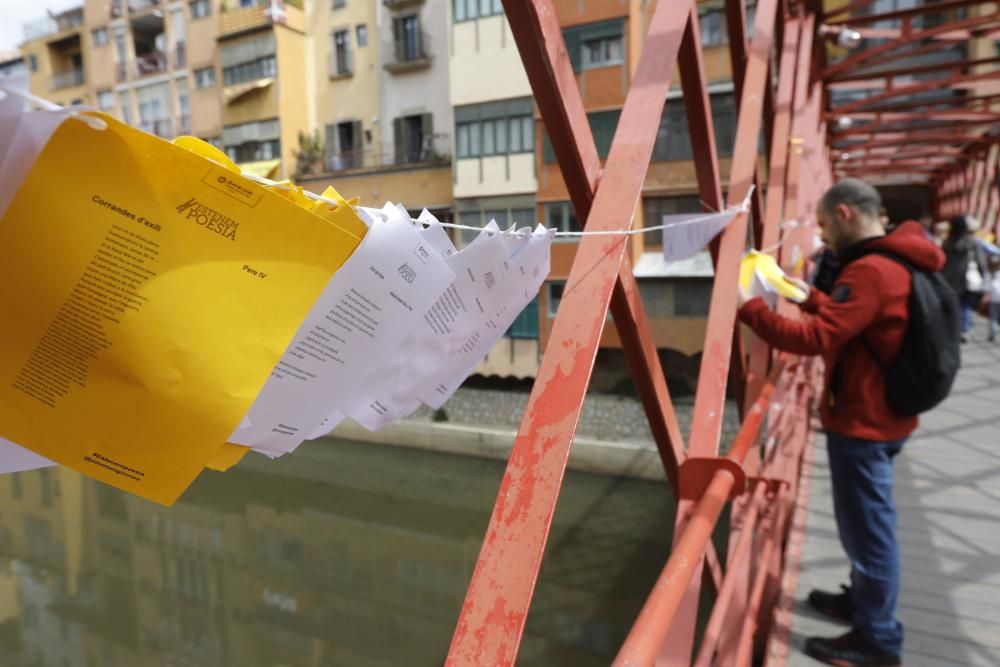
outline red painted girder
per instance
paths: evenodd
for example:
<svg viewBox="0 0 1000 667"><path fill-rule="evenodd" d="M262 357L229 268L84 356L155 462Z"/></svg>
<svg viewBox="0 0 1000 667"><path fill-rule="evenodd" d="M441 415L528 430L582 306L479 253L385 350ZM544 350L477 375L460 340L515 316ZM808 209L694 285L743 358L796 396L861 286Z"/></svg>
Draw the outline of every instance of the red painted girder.
<svg viewBox="0 0 1000 667"><path fill-rule="evenodd" d="M888 80L896 77L930 73L940 71L954 70L958 72L968 68L990 65L1000 62L1000 56L961 60L883 70L868 71L856 70L836 77L836 82L856 81L882 79ZM871 66L865 66L865 70Z"/></svg>
<svg viewBox="0 0 1000 667"><path fill-rule="evenodd" d="M997 137L991 137L980 135L948 134L937 134L927 135L919 134L892 139L876 139L863 144L849 145L836 145L834 149L844 152L849 152L857 148L904 146L910 145L914 142L919 142L924 145L935 145L939 144L954 145L975 143L980 145L984 145L1000 141Z"/></svg>
<svg viewBox="0 0 1000 667"><path fill-rule="evenodd" d="M977 109L964 109L960 110L932 110L917 112L890 112L868 111L852 113L849 118L854 121L865 121L884 124L895 123L917 122L926 120L943 121L966 121L997 122L1000 118L1000 112L987 108L978 110ZM855 131L861 131L872 126L866 125L836 131L839 136ZM828 121L836 121L840 117L828 112L826 116Z"/></svg>
<svg viewBox="0 0 1000 667"><path fill-rule="evenodd" d="M696 149L693 154L701 199L712 209L719 210L723 205L714 131L702 59L700 31L696 7L691 4L689 19L678 55L678 69L681 79L683 98L691 143ZM669 639L661 648L660 662L666 665L683 664L689 660L694 639L701 580L699 563L680 611L670 631ZM683 531L691 503L686 500L680 500L676 511L674 534L674 547ZM717 261L717 242L711 244L713 263Z"/></svg>
<svg viewBox="0 0 1000 667"><path fill-rule="evenodd" d="M688 451L690 456L712 456L717 452L729 370L736 312L736 285L740 259L746 243L747 216L739 213L721 235L719 257L707 322L706 338L699 375ZM773 39L777 0L762 0L757 7L754 30L740 102L728 193L729 204L735 204L742 200L751 184L757 160L759 135L762 121L762 104Z"/></svg>
<svg viewBox="0 0 1000 667"><path fill-rule="evenodd" d="M865 25L888 20L910 18L930 13L940 13L952 9L957 9L985 4L991 4L994 0L946 0L941 2L924 4L910 8L888 12L857 15L844 18L830 19L829 15L825 21L826 25L832 26L841 25Z"/></svg>
<svg viewBox="0 0 1000 667"><path fill-rule="evenodd" d="M590 236L581 240L566 286L564 296L510 458L447 659L449 665L512 665L516 657L570 448L588 386L607 311L626 250L625 238ZM651 155L688 14L660 2L652 17L643 49L624 106L603 176L595 194L586 228L601 230L629 229ZM563 41L550 0L536 0L529 4L505 0L508 17L522 39L542 39L548 48ZM535 10L537 20L530 24L515 23L528 11ZM564 45L557 47L563 61Z"/></svg>
<svg viewBox="0 0 1000 667"><path fill-rule="evenodd" d="M991 105L1000 99L1000 93L995 94L956 97L932 101L911 100L896 102L880 106L877 110L873 110L871 113L903 110L927 107L937 109L949 109L954 108L991 110Z"/></svg>
<svg viewBox="0 0 1000 667"><path fill-rule="evenodd" d="M832 112L841 115L848 114L853 111L864 109L884 100L888 100L906 95L910 95L936 89L953 87L957 84L964 83L973 83L1000 79L1000 71L996 71L937 79L891 89L864 99L846 103L834 108Z"/></svg>
<svg viewBox="0 0 1000 667"><path fill-rule="evenodd" d="M923 40L957 29L974 30L980 28L992 27L999 22L996 16L979 16L948 23L911 33L910 35L859 51L839 62L826 68L821 74L821 78L825 80L831 80L841 73L865 66L866 62L889 53L901 47L916 44ZM871 64L880 64L910 55L904 52L903 54L893 54L892 57L887 56Z"/></svg>
<svg viewBox="0 0 1000 667"><path fill-rule="evenodd" d="M579 220L587 220L601 169L600 161L577 84L561 40L542 40L534 35L543 33L542 22L553 35L561 30L555 15L538 13L523 2L512 18L519 25L535 26L524 32L518 31L514 35L562 174ZM614 320L669 481L676 492L676 470L684 455L684 445L657 351L629 260L625 258L610 305Z"/></svg>

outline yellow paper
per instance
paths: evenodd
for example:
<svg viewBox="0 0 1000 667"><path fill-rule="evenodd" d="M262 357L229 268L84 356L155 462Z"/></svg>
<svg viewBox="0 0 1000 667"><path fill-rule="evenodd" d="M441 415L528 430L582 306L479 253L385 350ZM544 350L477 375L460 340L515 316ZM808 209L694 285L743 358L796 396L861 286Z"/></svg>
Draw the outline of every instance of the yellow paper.
<svg viewBox="0 0 1000 667"><path fill-rule="evenodd" d="M109 128L100 132L73 118L63 123L48 142L0 223L0 387L0 435L55 461L124 490L166 504L172 503L224 444L244 416L321 290L358 244L364 223L348 208L328 222L205 158L101 115Z"/></svg>
<svg viewBox="0 0 1000 667"><path fill-rule="evenodd" d="M224 472L241 461L251 448L233 443L226 443L221 449L217 451L207 463L206 467L215 471Z"/></svg>
<svg viewBox="0 0 1000 667"><path fill-rule="evenodd" d="M751 250L742 259L740 269L740 285L743 290L750 291L755 273L774 292L792 301L803 302L806 298L806 294L796 285L788 280L774 258L770 255Z"/></svg>

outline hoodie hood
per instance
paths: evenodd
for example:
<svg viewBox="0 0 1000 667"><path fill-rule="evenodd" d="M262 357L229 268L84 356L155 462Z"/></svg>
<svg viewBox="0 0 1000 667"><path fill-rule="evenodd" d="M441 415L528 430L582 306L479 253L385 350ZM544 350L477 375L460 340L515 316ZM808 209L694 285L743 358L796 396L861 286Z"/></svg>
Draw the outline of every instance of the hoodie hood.
<svg viewBox="0 0 1000 667"><path fill-rule="evenodd" d="M840 258L843 266L861 256L875 250L889 252L906 260L916 268L924 271L939 272L945 265L945 254L928 236L925 229L918 221L904 222L884 236L865 240L847 249Z"/></svg>

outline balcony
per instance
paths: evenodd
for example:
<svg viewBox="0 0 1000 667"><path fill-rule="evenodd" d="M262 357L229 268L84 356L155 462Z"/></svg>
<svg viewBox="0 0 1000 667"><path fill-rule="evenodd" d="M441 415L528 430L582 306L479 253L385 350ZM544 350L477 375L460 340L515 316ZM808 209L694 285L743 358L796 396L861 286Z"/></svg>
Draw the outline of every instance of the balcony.
<svg viewBox="0 0 1000 667"><path fill-rule="evenodd" d="M82 85L84 82L84 74L83 69L79 68L53 74L51 81L50 90L55 91Z"/></svg>
<svg viewBox="0 0 1000 667"><path fill-rule="evenodd" d="M349 49L341 52L340 57L335 53L331 53L328 58L330 79L336 79L345 78L353 76L353 64L352 53Z"/></svg>
<svg viewBox="0 0 1000 667"><path fill-rule="evenodd" d="M183 135L191 133L190 124L190 115L186 114L183 114L177 117L176 135Z"/></svg>
<svg viewBox="0 0 1000 667"><path fill-rule="evenodd" d="M404 30L404 36L386 44L387 61L383 68L392 73L402 73L429 68L432 62L431 49L431 37L425 32L406 33Z"/></svg>
<svg viewBox="0 0 1000 667"><path fill-rule="evenodd" d="M127 81L127 67L126 63L122 62L115 63L115 79L117 83L121 83Z"/></svg>
<svg viewBox="0 0 1000 667"><path fill-rule="evenodd" d="M261 2L253 6L228 8L224 5L219 16L219 37L246 32L265 26L275 24L285 25L298 31L305 32L305 21L300 2L286 2L272 6L270 2Z"/></svg>
<svg viewBox="0 0 1000 667"><path fill-rule="evenodd" d="M22 29L25 43L53 35L78 29L83 25L83 17L82 8L66 11L60 14L47 16L24 24Z"/></svg>
<svg viewBox="0 0 1000 667"><path fill-rule="evenodd" d="M383 5L390 9L399 9L419 5L424 3L424 0L383 0Z"/></svg>
<svg viewBox="0 0 1000 667"><path fill-rule="evenodd" d="M137 13L160 6L160 0L128 0L128 7L130 12Z"/></svg>
<svg viewBox="0 0 1000 667"><path fill-rule="evenodd" d="M159 52L155 52L136 57L135 63L135 71L137 77L141 77L164 72L167 70L167 59L163 53Z"/></svg>

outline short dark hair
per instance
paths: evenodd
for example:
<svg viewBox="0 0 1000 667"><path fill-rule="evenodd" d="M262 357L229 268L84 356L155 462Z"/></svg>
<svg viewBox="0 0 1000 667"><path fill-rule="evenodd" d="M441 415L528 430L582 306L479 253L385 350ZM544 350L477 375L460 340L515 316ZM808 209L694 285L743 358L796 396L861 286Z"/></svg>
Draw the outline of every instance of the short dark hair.
<svg viewBox="0 0 1000 667"><path fill-rule="evenodd" d="M856 209L866 217L879 218L882 207L881 197L876 189L862 180L851 178L844 178L828 189L821 199L820 204L825 211L831 212L839 205L844 204Z"/></svg>

